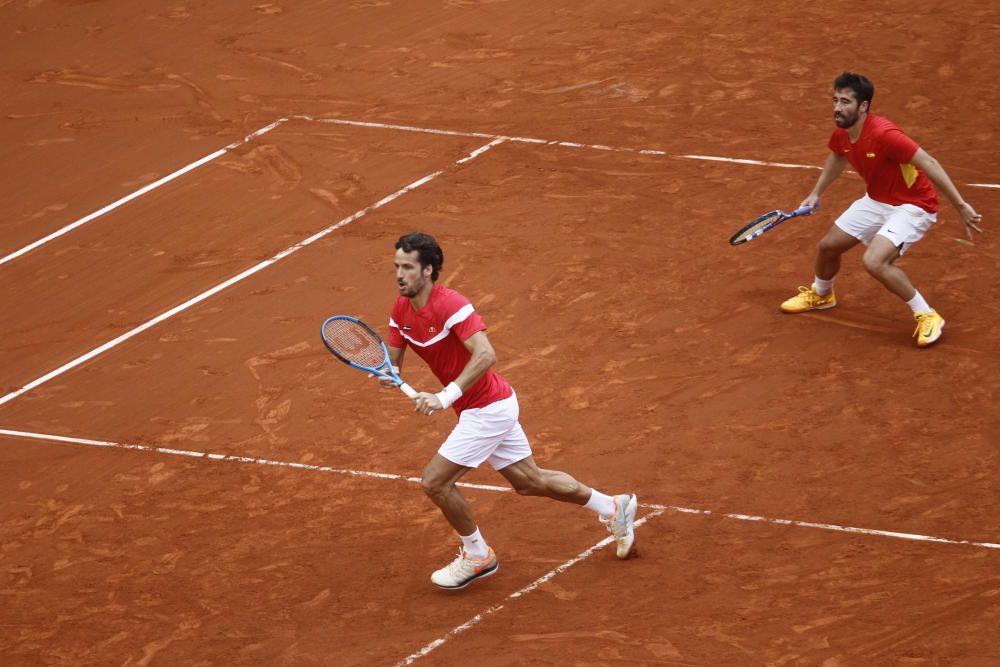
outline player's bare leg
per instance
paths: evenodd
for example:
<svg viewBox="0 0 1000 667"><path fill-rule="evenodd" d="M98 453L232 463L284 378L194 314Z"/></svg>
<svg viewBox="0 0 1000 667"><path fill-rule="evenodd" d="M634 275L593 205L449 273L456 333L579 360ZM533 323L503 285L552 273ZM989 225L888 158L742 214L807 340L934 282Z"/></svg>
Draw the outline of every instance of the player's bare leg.
<svg viewBox="0 0 1000 667"><path fill-rule="evenodd" d="M860 242L833 224L818 245L815 263L815 278L812 285L799 287L799 293L781 304L781 310L787 313L796 313L831 308L836 305L836 298L833 289L833 281L840 269L842 255Z"/></svg>
<svg viewBox="0 0 1000 667"><path fill-rule="evenodd" d="M597 513L608 529L616 538L618 557L624 559L630 555L634 541L634 523L638 500L634 494L608 496L587 486L564 472L539 468L532 457L528 457L499 470L519 495L540 496L583 506Z"/></svg>
<svg viewBox="0 0 1000 667"><path fill-rule="evenodd" d="M889 238L876 235L864 254L863 263L867 271L893 293L906 302L913 312L917 325L913 335L919 347L926 347L934 343L940 338L945 321L926 301L922 295L916 290L905 272L894 263L900 258L898 249Z"/></svg>
<svg viewBox="0 0 1000 667"><path fill-rule="evenodd" d="M470 506L456 486L457 482L470 468L454 463L436 453L424 470L421 482L425 493L441 510L445 517L460 536L463 546L458 555L451 563L433 573L431 577L433 583L444 589L460 589L477 579L486 577L496 573L499 567L499 562L494 552L485 542L474 519Z"/></svg>
<svg viewBox="0 0 1000 667"><path fill-rule="evenodd" d="M833 280L840 270L841 264L841 256L861 242L857 239L833 224L819 244L815 261L815 277L825 280Z"/></svg>
<svg viewBox="0 0 1000 667"><path fill-rule="evenodd" d="M436 453L423 471L421 482L424 492L440 509L453 528L461 535L471 535L477 528L470 506L456 486L460 478L469 471L469 468L454 463Z"/></svg>
<svg viewBox="0 0 1000 667"><path fill-rule="evenodd" d="M915 295L916 291L905 272L894 264L900 257L898 250L891 240L883 236L876 235L866 250L863 257L863 265L868 272L888 289L904 301L908 301Z"/></svg>
<svg viewBox="0 0 1000 667"><path fill-rule="evenodd" d="M592 491L589 487L581 483L568 474L560 471L540 469L530 456L500 470L500 474L504 476L518 494L547 497L584 506L590 498Z"/></svg>

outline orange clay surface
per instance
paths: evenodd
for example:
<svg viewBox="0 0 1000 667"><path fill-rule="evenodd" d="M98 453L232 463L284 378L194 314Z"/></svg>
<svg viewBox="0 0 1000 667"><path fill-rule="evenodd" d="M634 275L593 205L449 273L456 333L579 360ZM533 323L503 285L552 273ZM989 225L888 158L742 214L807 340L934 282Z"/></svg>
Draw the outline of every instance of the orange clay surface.
<svg viewBox="0 0 1000 667"><path fill-rule="evenodd" d="M1000 13L989 2L804 4L619 1L95 2L0 0L0 172L0 257L11 253L283 117L289 120L139 198L0 265L0 396L11 393L428 175L442 173L254 274L0 405L0 428L42 436L0 435L0 662L6 665L393 665L430 646L417 665L996 665L1000 659L1000 514L998 510L1000 347L997 232L1000 189L969 185L998 183ZM488 324L501 371L516 387L537 460L607 492L636 491L649 521L637 529L639 556L621 563L604 547L538 586L536 580L597 544L606 534L591 514L572 506L488 490L465 490L502 564L499 574L454 595L433 588L428 575L450 559L458 540L413 481L344 474L349 470L415 477L454 423L454 415L416 416L401 393L382 391L324 351L318 325L331 313L355 314L383 330L393 297L392 244L414 228L437 236L447 255L441 282L468 295ZM984 220L985 234L970 246L946 200L936 229L900 263L948 323L939 345L915 349L908 309L863 272L858 250L844 258L836 310L786 317L776 306L811 278L814 246L836 215L864 190L858 177L846 174L825 194L822 211L736 249L725 243L733 229L769 208L792 208L810 191L819 171L684 158L705 155L803 165L821 165L832 124L829 83L844 68L864 72L877 84L874 109L896 121L942 163ZM731 518L729 513L946 538L938 542ZM301 116L449 130L444 135L319 122ZM438 387L414 356L403 373L420 390ZM51 435L141 445L142 450L59 443ZM462 164L456 163L499 135L545 140L502 142ZM503 479L484 468L467 480L500 486ZM246 458L224 460L182 455L178 450Z"/></svg>

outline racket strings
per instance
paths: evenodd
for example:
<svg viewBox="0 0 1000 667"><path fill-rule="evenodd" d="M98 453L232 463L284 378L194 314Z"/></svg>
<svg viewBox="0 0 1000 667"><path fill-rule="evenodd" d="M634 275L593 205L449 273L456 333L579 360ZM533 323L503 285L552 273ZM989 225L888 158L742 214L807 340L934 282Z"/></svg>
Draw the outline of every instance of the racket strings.
<svg viewBox="0 0 1000 667"><path fill-rule="evenodd" d="M741 240L746 239L763 230L781 218L780 212L774 212L758 219L749 225L738 235L736 240Z"/></svg>
<svg viewBox="0 0 1000 667"><path fill-rule="evenodd" d="M326 323L324 327L324 336L329 345L333 347L339 355L348 360L359 365L371 368L378 368L385 360L384 354L379 339L363 326L349 320L335 319Z"/></svg>

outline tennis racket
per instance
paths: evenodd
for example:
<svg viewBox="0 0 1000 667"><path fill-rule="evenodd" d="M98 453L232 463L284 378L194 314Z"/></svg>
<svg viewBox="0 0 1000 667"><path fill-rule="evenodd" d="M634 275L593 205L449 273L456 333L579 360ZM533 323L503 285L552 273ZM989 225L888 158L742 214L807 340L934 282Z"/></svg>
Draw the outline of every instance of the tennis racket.
<svg viewBox="0 0 1000 667"><path fill-rule="evenodd" d="M814 207L804 206L787 213L781 210L776 210L768 212L754 220L739 230L729 239L729 243L735 246L750 241L786 221L792 218L810 214L820 207L818 201Z"/></svg>
<svg viewBox="0 0 1000 667"><path fill-rule="evenodd" d="M385 343L373 329L356 318L338 315L328 318L323 324L321 333L324 344L339 360L354 368L393 381L410 399L415 399L418 395L416 391L402 380L393 369Z"/></svg>

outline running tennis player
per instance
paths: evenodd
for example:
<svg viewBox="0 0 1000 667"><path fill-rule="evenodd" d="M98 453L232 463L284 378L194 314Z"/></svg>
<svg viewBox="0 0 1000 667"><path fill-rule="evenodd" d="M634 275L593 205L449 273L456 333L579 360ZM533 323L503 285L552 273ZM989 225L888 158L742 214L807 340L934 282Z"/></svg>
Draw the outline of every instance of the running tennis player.
<svg viewBox="0 0 1000 667"><path fill-rule="evenodd" d="M820 242L815 262L815 279L811 288L799 287L799 294L781 304L783 312L794 313L831 308L836 305L833 283L840 266L841 255L859 243L867 245L862 262L869 273L910 306L917 324L913 335L919 348L929 346L940 338L945 321L913 286L905 272L894 264L911 245L919 241L936 221L938 208L937 189L944 193L958 212L970 241L973 231L982 232L977 224L982 218L962 197L941 165L888 119L869 113L875 87L865 76L846 71L835 79L834 86L834 119L837 126L827 144L831 151L815 186L801 206L816 206L820 196L849 163L865 181L867 192L841 215Z"/></svg>
<svg viewBox="0 0 1000 667"><path fill-rule="evenodd" d="M633 547L637 497L633 494L609 496L584 485L566 473L539 468L533 459L531 448L519 421L518 398L506 380L491 369L497 359L485 332L486 326L471 304L462 294L435 284L443 264L443 252L431 235L412 233L401 237L395 245L395 267L400 296L392 307L387 345L391 364L401 367L407 345L424 360L445 388L437 393L420 392L415 400L415 409L425 414L451 407L458 413L458 423L422 472L422 487L461 538L462 546L455 560L430 576L433 583L444 589L461 589L474 580L496 573L500 563L480 531L470 507L456 485L465 473L486 461L505 477L518 494L543 496L580 505L598 514L617 542L617 558L627 558ZM384 387L396 388L390 380L380 380Z"/></svg>

